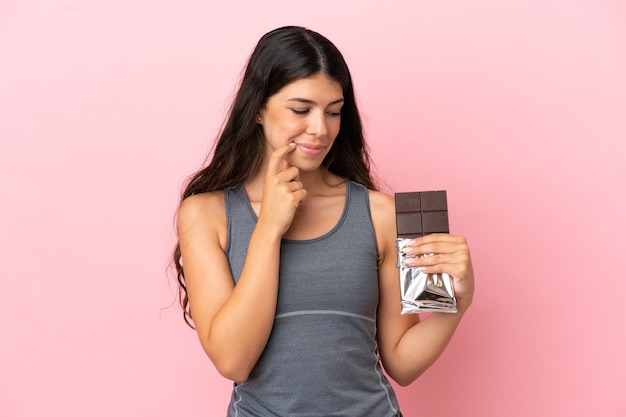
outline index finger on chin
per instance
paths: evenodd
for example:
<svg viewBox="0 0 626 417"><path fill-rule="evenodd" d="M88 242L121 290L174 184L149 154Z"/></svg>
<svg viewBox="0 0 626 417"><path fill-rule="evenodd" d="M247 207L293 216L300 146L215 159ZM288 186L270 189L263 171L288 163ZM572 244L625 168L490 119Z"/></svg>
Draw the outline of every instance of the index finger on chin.
<svg viewBox="0 0 626 417"><path fill-rule="evenodd" d="M287 155L295 149L295 143L288 143L290 144L280 147L273 152L270 158L268 169L268 174L275 175L281 172L290 166L286 163L285 156Z"/></svg>

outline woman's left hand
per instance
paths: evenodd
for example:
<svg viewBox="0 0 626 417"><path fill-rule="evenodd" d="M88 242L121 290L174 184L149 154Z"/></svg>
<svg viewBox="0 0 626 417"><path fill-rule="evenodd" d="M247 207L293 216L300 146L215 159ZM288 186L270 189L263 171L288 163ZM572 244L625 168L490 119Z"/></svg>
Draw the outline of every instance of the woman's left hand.
<svg viewBox="0 0 626 417"><path fill-rule="evenodd" d="M420 271L428 274L445 273L453 277L455 295L459 311L464 312L472 303L474 291L474 276L470 253L465 237L446 234L431 234L425 236L412 239L403 250L408 255L412 255L416 257L405 258L405 264L410 267L418 267ZM423 257L418 255L432 255Z"/></svg>

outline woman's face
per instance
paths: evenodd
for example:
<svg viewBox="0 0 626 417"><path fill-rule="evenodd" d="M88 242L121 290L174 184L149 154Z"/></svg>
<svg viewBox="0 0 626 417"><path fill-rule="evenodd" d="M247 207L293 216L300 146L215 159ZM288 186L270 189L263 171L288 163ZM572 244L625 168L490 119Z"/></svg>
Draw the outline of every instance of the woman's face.
<svg viewBox="0 0 626 417"><path fill-rule="evenodd" d="M268 99L267 103L259 112L260 119L258 123L262 125L267 144L266 153L266 158L276 149L292 142L297 145L296 149L287 156L287 162L303 171L312 171L319 167L332 146L340 128L340 113L344 101L342 88L340 84L320 73L313 76L296 80L284 87Z"/></svg>

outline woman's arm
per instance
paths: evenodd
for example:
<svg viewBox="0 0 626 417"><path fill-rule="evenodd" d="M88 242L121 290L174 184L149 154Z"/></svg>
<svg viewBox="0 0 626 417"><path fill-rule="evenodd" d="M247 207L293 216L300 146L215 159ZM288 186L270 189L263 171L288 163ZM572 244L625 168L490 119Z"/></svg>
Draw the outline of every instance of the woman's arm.
<svg viewBox="0 0 626 417"><path fill-rule="evenodd" d="M226 220L223 193L210 193L188 197L179 208L178 227L183 266L192 316L202 346L220 373L227 378L236 381L246 380L266 345L273 325L277 298L281 238L289 226L297 207L306 194L297 178L298 172L296 168L283 169L283 157L294 148L286 147L276 151L272 156L265 180L260 215L251 237L243 270L235 287L225 251L226 243Z"/></svg>
<svg viewBox="0 0 626 417"><path fill-rule="evenodd" d="M445 234L435 234L416 239L411 247L415 254L433 253L436 255L415 259L415 266L423 267L425 273L446 273L453 277L457 302L458 314L432 313L425 319L420 322L418 314L401 315L400 290L396 251L395 214L393 198L380 193L371 193L372 215L378 241L380 259L379 272L380 301L378 311L378 342L382 362L388 374L401 385L408 385L416 379L435 362L445 349L453 335L462 317L472 302L474 287L474 281L469 249L464 237Z"/></svg>

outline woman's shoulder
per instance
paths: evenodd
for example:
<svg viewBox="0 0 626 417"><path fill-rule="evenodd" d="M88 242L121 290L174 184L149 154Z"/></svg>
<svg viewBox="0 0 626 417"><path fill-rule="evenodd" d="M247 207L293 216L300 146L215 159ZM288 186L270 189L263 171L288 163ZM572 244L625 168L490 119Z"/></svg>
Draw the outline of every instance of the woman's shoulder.
<svg viewBox="0 0 626 417"><path fill-rule="evenodd" d="M214 205L223 203L224 199L224 191L219 189L218 191L214 191L195 194L185 198L182 202L180 207L180 211L189 212L195 212L205 210L209 208Z"/></svg>
<svg viewBox="0 0 626 417"><path fill-rule="evenodd" d="M184 199L181 204L178 211L178 224L179 228L191 227L195 227L203 225L207 226L216 221L220 221L223 216L225 224L224 191L213 191L193 195Z"/></svg>
<svg viewBox="0 0 626 417"><path fill-rule="evenodd" d="M370 189L368 189L368 192L370 203L372 210L380 211L386 213L392 212L395 216L395 203L394 198L390 195L384 192Z"/></svg>
<svg viewBox="0 0 626 417"><path fill-rule="evenodd" d="M396 217L395 212L395 202L392 196L384 192L369 189L368 192L372 219L375 229L380 232L391 230L395 232L395 222Z"/></svg>
<svg viewBox="0 0 626 417"><path fill-rule="evenodd" d="M396 223L395 204L394 198L385 192L368 189L371 217L376 237L380 263L389 256L395 256Z"/></svg>

